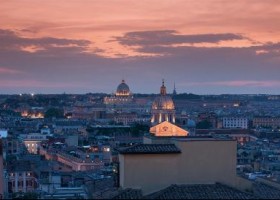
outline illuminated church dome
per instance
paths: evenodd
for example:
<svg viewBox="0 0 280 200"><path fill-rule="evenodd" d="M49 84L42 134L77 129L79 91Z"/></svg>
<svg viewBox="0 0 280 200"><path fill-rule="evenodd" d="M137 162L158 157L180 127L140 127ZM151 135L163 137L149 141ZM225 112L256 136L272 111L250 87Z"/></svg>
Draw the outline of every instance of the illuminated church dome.
<svg viewBox="0 0 280 200"><path fill-rule="evenodd" d="M130 91L129 87L125 82L123 79L122 81L117 88L116 95L117 96L129 96L131 94Z"/></svg>
<svg viewBox="0 0 280 200"><path fill-rule="evenodd" d="M154 124L156 124L160 123L164 121L168 121L174 123L175 123L175 107L173 101L171 97L167 95L166 90L166 88L163 80L160 90L160 95L157 97L155 99L152 105L152 118L151 122Z"/></svg>
<svg viewBox="0 0 280 200"><path fill-rule="evenodd" d="M160 89L160 96L156 97L156 98L153 103L152 105L152 109L159 110L163 109L166 110L174 110L175 108L172 98L170 96L166 95L166 87L164 85L164 80Z"/></svg>
<svg viewBox="0 0 280 200"><path fill-rule="evenodd" d="M159 96L158 98L157 96L152 105L152 109L159 109L170 110L174 110L175 108L173 101L171 98L172 97L166 96Z"/></svg>

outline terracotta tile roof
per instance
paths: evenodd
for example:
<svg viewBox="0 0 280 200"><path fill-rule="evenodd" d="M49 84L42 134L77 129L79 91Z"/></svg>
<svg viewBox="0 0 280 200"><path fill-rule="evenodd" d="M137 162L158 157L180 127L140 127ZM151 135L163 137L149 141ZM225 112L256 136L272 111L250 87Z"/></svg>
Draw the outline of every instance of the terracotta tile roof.
<svg viewBox="0 0 280 200"><path fill-rule="evenodd" d="M21 172L32 171L31 166L31 165L30 161L26 161L21 160L11 163L8 164L7 169L10 172Z"/></svg>
<svg viewBox="0 0 280 200"><path fill-rule="evenodd" d="M142 197L142 193L141 190L133 189L127 189L120 191L118 194L110 198L113 199L142 199L143 195Z"/></svg>
<svg viewBox="0 0 280 200"><path fill-rule="evenodd" d="M160 154L177 153L181 153L181 150L173 144L139 144L129 147L116 149L122 154Z"/></svg>
<svg viewBox="0 0 280 200"><path fill-rule="evenodd" d="M254 183L253 186L253 193L257 196L262 199L280 199L280 190L274 187L261 183Z"/></svg>
<svg viewBox="0 0 280 200"><path fill-rule="evenodd" d="M254 183L253 188L253 194L244 192L220 183L214 184L201 184L179 185L172 185L164 189L154 193L144 196L142 194L141 190L135 189L130 189L130 188L122 190L116 191L106 198L115 199L280 199L280 190L271 186L261 183Z"/></svg>
<svg viewBox="0 0 280 200"><path fill-rule="evenodd" d="M160 191L144 197L146 199L256 199L256 197L252 195L238 190L222 184L216 183L218 184L207 184L185 185L172 185Z"/></svg>

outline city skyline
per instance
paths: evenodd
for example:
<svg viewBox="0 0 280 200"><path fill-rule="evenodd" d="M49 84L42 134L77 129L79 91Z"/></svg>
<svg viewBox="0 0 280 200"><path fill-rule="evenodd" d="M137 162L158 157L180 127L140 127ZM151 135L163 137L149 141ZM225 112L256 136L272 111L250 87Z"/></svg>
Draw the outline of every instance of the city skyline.
<svg viewBox="0 0 280 200"><path fill-rule="evenodd" d="M178 93L211 94L279 94L280 86L279 76L280 72L280 7L276 0L260 1L247 0L227 1L214 0L208 1L157 0L147 1L109 0L105 2L85 0L81 2L72 0L62 1L11 0L1 2L0 7L0 90L0 94L33 93L95 93L99 92L110 93L114 92L120 81L124 78L133 93L158 93L162 78L165 79L168 92L172 93L174 81Z"/></svg>

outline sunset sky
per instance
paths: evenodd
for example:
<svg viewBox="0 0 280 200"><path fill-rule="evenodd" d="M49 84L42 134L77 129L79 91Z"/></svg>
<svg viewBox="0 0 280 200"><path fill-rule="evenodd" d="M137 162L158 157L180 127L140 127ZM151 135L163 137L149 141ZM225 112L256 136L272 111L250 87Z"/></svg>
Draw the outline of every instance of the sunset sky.
<svg viewBox="0 0 280 200"><path fill-rule="evenodd" d="M172 92L174 82L179 93L212 94L232 93L245 94L263 93L270 94L280 94L280 2L275 0L140 0L5 0L0 0L0 94L27 93L64 93L113 92L122 79L125 79L133 93L158 93L162 78L166 79L167 92Z"/></svg>

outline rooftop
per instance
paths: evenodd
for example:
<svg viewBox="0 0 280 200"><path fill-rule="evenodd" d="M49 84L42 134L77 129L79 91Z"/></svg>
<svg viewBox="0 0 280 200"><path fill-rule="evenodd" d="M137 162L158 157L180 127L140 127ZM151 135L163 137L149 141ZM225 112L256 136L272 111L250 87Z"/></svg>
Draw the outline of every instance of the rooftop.
<svg viewBox="0 0 280 200"><path fill-rule="evenodd" d="M214 184L205 184L183 185L172 185L158 192L146 196L146 198L151 199L255 199L256 197L250 194L246 193L225 185L218 183Z"/></svg>
<svg viewBox="0 0 280 200"><path fill-rule="evenodd" d="M120 148L116 150L118 150L120 154L162 154L177 153L181 153L181 150L173 144L138 144L130 147Z"/></svg>
<svg viewBox="0 0 280 200"><path fill-rule="evenodd" d="M164 189L154 193L144 196L142 196L141 190L135 189L127 189L120 191L111 198L114 199L254 199L259 198L251 194L244 192L238 190L228 186L218 183L214 184L205 184L183 185L172 185Z"/></svg>
<svg viewBox="0 0 280 200"><path fill-rule="evenodd" d="M19 160L21 161L16 161L12 163L8 164L7 168L9 172L22 172L31 171L31 163L29 161L25 161Z"/></svg>
<svg viewBox="0 0 280 200"><path fill-rule="evenodd" d="M80 121L72 121L74 120L69 121L63 120L65 121L57 121L55 122L56 126L83 126L86 124L84 122Z"/></svg>
<svg viewBox="0 0 280 200"><path fill-rule="evenodd" d="M127 188L129 189L125 189L119 192L118 194L113 196L112 199L143 199L142 192L141 190L133 189Z"/></svg>
<svg viewBox="0 0 280 200"><path fill-rule="evenodd" d="M255 195L256 195L262 199L280 199L280 190L271 186L261 183L254 183L253 188L254 191L253 191Z"/></svg>

